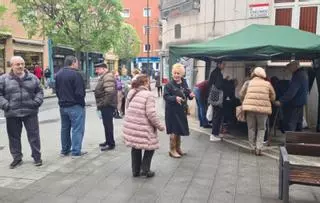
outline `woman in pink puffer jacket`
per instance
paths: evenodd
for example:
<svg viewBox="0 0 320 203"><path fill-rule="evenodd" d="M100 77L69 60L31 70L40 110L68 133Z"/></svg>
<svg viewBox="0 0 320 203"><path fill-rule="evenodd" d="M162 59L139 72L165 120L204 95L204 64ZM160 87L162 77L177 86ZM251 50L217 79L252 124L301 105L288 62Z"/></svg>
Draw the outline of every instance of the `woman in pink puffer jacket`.
<svg viewBox="0 0 320 203"><path fill-rule="evenodd" d="M141 176L152 177L156 174L150 170L151 161L155 150L159 148L159 142L157 133L157 129L163 132L164 127L161 123L157 115L155 107L155 99L153 95L149 89L149 81L147 75L139 75L132 85L132 89L129 91L126 102L126 114L125 114L123 130L125 144L130 147L132 147L131 153L132 163L132 168L133 176L136 177ZM146 150L144 152L143 159L142 157L142 150Z"/></svg>

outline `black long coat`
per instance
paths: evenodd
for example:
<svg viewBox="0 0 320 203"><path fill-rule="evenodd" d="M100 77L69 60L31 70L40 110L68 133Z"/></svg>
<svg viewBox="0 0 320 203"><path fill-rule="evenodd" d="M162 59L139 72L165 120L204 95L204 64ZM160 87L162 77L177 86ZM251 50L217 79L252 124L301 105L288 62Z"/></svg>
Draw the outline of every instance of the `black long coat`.
<svg viewBox="0 0 320 203"><path fill-rule="evenodd" d="M189 128L188 124L186 111L187 107L187 101L188 97L191 101L192 98L188 96L192 93L184 79L181 84L177 84L176 82L172 80L164 87L164 98L166 103L165 108L165 119L167 134L173 134L181 136L188 136L189 134ZM180 104L176 102L176 97L178 96L183 98L185 102L184 103Z"/></svg>

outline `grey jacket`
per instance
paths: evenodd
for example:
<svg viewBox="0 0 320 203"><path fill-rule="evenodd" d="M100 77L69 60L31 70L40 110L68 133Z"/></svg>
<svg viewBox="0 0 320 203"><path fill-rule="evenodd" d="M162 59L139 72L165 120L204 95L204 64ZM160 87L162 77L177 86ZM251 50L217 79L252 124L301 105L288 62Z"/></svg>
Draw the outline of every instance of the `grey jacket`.
<svg viewBox="0 0 320 203"><path fill-rule="evenodd" d="M12 72L0 76L0 107L5 113L5 118L16 117L24 117L30 115L37 114L40 106L43 102L43 89L41 88L39 79L31 73L25 70L25 76L21 79L13 74Z"/></svg>

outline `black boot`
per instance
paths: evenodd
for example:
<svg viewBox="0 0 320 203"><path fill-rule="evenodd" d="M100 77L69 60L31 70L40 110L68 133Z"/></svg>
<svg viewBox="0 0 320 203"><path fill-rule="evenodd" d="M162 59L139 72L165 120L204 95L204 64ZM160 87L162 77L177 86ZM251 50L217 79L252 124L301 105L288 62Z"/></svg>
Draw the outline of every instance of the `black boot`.
<svg viewBox="0 0 320 203"><path fill-rule="evenodd" d="M132 171L133 177L137 177L140 176L141 164L141 158L142 154L141 149L138 149L132 148L131 152L132 166Z"/></svg>
<svg viewBox="0 0 320 203"><path fill-rule="evenodd" d="M141 174L142 176L146 176L148 178L153 177L155 174L156 173L150 170L152 158L154 153L154 150L146 150L145 149L143 158L142 163L142 167L141 165L142 170Z"/></svg>

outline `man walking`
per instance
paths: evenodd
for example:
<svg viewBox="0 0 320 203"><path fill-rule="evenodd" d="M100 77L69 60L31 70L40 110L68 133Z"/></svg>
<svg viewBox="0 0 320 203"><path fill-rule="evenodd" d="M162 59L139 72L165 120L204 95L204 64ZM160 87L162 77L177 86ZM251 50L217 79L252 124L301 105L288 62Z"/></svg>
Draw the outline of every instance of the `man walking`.
<svg viewBox="0 0 320 203"><path fill-rule="evenodd" d="M22 159L23 155L21 151L21 141L22 125L24 125L27 133L28 140L30 145L35 166L42 166L40 147L39 124L38 119L38 110L43 101L43 91L40 85L40 82L38 78L25 69L25 62L23 58L19 56L13 56L10 61L11 69L9 73L5 74L0 77L0 108L4 110L6 121L7 131L9 139L9 145L11 154L13 158L13 162L10 164L10 168L12 169L22 164Z"/></svg>
<svg viewBox="0 0 320 203"><path fill-rule="evenodd" d="M308 81L308 76L305 70L301 68L298 61L291 61L287 66L288 70L293 73L288 89L285 93L279 100L276 104L282 106L283 114L284 118L283 122L284 124L284 131L302 131L303 113L303 106L307 103L308 89L309 82Z"/></svg>
<svg viewBox="0 0 320 203"><path fill-rule="evenodd" d="M113 126L113 114L117 106L117 98L116 82L113 73L109 71L107 65L103 63L95 64L96 72L100 77L94 92L96 100L97 109L101 111L102 118L105 131L105 142L99 144L101 151L110 150L114 150L115 146Z"/></svg>
<svg viewBox="0 0 320 203"><path fill-rule="evenodd" d="M56 83L56 91L59 102L60 109L61 123L61 146L62 144L61 156L67 156L70 152L73 157L81 156L87 153L81 151L85 127L85 84L83 78L80 73L78 69L78 61L76 57L72 56L67 56L64 63L65 67L59 70L57 74L55 79ZM72 134L70 134L72 128Z"/></svg>

